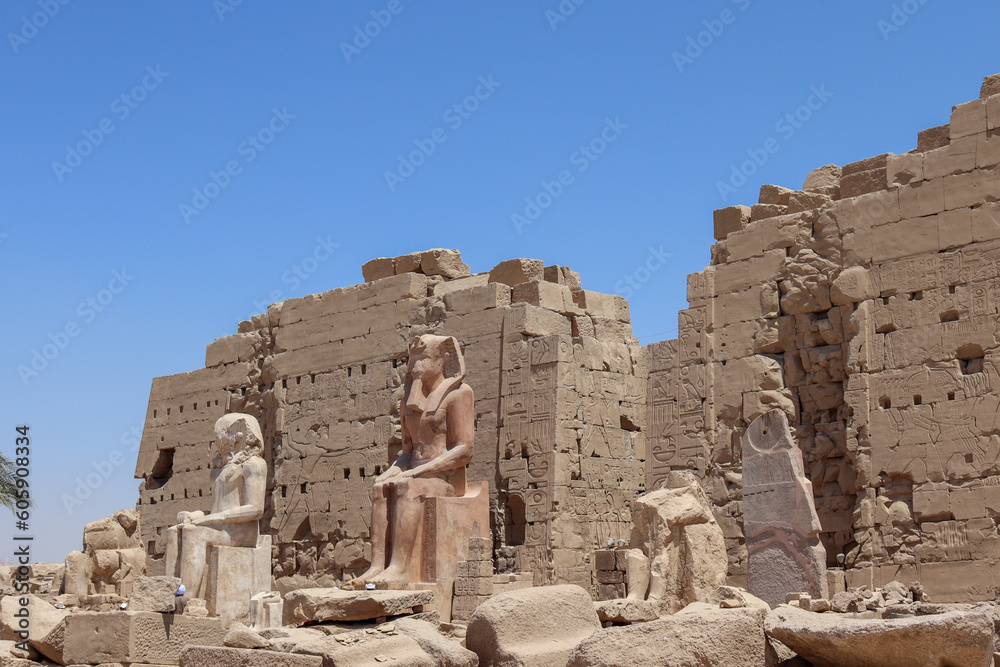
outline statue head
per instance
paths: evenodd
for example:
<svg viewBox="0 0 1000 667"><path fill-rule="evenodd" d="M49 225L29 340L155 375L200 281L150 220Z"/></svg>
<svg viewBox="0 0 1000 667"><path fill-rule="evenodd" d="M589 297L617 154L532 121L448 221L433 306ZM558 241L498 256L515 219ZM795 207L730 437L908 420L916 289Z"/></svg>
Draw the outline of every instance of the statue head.
<svg viewBox="0 0 1000 667"><path fill-rule="evenodd" d="M408 394L407 406L433 413L440 404L442 398L453 388L461 384L466 374L464 359L456 337L425 334L415 338L409 347L408 380L411 384Z"/></svg>
<svg viewBox="0 0 1000 667"><path fill-rule="evenodd" d="M253 456L261 456L263 452L263 439L257 419L251 415L243 413L230 413L221 417L216 421L214 429L217 452L225 463L239 455L242 460Z"/></svg>

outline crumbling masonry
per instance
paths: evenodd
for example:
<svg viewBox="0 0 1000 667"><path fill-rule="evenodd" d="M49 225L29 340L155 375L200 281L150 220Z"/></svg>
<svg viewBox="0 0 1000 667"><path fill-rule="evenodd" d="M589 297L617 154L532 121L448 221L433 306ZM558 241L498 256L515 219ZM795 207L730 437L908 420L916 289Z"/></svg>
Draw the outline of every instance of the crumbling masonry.
<svg viewBox="0 0 1000 667"><path fill-rule="evenodd" d="M1000 279L1000 77L987 78L980 99L954 107L950 124L919 132L917 148L904 155L884 154L840 167L829 164L810 173L800 191L764 185L758 204L716 210L711 266L687 279L689 307L680 313L678 339L641 347L632 335L625 299L583 290L576 272L534 260L511 260L472 276L456 252L439 249L365 264L365 283L276 304L207 348L205 369L154 379L138 463L142 537L152 573L162 560L165 531L180 510L209 509L211 424L226 411L250 412L261 420L272 470L264 529L274 537L274 575L285 591L309 580L331 582L367 568L371 481L394 459L399 447L399 419L395 411L408 341L423 332L455 336L463 344L477 411L476 449L469 479L490 482L496 571L531 572L536 583L574 583L592 587L592 551L630 535L632 499L662 483L669 469L692 469L701 477L725 533L733 583L745 582L746 552L742 532L740 442L748 423L772 407L785 411L805 458L831 569L842 555L848 585L919 579L935 600L994 599L1000 550L1000 372L997 333Z"/></svg>

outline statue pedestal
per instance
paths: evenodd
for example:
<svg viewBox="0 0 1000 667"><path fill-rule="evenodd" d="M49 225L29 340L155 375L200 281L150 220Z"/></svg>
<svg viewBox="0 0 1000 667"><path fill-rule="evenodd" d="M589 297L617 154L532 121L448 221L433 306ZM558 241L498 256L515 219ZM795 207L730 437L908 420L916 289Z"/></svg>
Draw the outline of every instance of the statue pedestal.
<svg viewBox="0 0 1000 667"><path fill-rule="evenodd" d="M208 551L207 573L208 583L206 598L207 608L210 614L220 617L226 626L235 621L251 623L251 599L257 594L271 591L271 535L258 536L257 548L221 546L211 546Z"/></svg>
<svg viewBox="0 0 1000 667"><path fill-rule="evenodd" d="M458 563L469 559L469 538L474 537L490 539L489 508L489 489L488 482L468 482L466 495L459 497L429 497L424 499L424 521L422 543L423 581L410 584L410 589L429 589L435 591L435 600L427 609L438 611L442 622L450 622L452 615L452 598Z"/></svg>

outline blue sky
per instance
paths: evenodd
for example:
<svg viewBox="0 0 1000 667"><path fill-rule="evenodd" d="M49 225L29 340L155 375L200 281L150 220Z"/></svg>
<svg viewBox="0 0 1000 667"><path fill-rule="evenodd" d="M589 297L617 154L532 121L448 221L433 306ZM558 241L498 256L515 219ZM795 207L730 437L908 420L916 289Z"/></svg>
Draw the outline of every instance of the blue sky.
<svg viewBox="0 0 1000 667"><path fill-rule="evenodd" d="M813 167L914 148L917 131L948 122L951 105L977 98L982 77L1000 71L994 44L1000 22L995 2L926 0L772 4L750 0L612 3L595 0L447 3L400 0L278 3L226 0L161 3L7 0L0 9L0 86L4 92L0 171L0 260L6 320L0 396L7 433L0 450L12 455L16 424L32 427L35 558L56 561L80 545L83 525L136 502L135 450L152 378L202 367L206 346L273 301L358 283L365 260L434 247L458 248L476 272L510 257L533 257L575 268L589 290L629 293L634 329L644 344L672 337L685 297L685 276L709 264L713 208L753 201L762 182L798 188ZM772 138L779 147L724 201L718 185ZM10 544L14 521L0 516L0 543Z"/></svg>

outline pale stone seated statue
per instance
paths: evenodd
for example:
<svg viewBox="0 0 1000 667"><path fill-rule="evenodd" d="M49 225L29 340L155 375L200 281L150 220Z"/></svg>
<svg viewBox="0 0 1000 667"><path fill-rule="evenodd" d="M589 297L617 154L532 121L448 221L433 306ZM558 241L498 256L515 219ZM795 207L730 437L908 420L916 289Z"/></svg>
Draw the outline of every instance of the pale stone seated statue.
<svg viewBox="0 0 1000 667"><path fill-rule="evenodd" d="M241 413L230 413L218 419L214 426L216 447L223 465L215 477L213 485L213 507L210 513L181 511L177 517L178 524L168 529L165 562L167 575L180 577L189 597L207 599L209 584L206 570L209 548L215 546L257 548L259 533L259 521L264 511L267 467L263 457L263 440L258 422L253 416Z"/></svg>
<svg viewBox="0 0 1000 667"><path fill-rule="evenodd" d="M438 554L425 544L427 540L449 544L474 536L488 536L488 507L481 517L458 517L437 529L447 534L425 535L424 507L434 499L459 498L467 495L466 468L472 457L474 437L474 394L472 388L463 382L465 374L464 358L455 337L422 335L410 345L406 384L401 404L402 452L391 467L377 478L373 489L372 562L370 569L351 583L355 586L366 584L408 584L422 581L428 571L438 572L438 577L452 569L445 564L425 568L425 559L461 559L460 553ZM480 491L479 484L469 484L469 494L478 504ZM477 531L461 537L456 533Z"/></svg>

